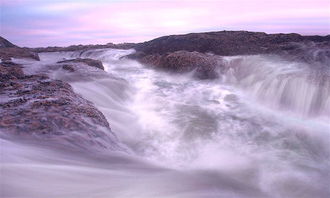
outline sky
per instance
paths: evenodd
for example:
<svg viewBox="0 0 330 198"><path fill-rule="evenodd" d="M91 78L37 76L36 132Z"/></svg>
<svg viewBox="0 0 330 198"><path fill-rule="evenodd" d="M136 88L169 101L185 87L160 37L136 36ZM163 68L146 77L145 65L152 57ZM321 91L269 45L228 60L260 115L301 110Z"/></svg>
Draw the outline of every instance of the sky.
<svg viewBox="0 0 330 198"><path fill-rule="evenodd" d="M240 30L257 31L269 33L299 33L305 35L330 35L330 0L61 0L0 0L0 35L17 45L29 47L64 46L75 44L96 44L132 42L143 42L160 36L185 33L230 30Z"/></svg>

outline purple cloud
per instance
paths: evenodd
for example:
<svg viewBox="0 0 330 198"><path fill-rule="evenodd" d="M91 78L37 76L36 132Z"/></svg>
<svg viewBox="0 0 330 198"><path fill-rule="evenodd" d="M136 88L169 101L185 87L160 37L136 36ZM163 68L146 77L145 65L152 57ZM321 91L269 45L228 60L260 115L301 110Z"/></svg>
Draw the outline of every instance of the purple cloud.
<svg viewBox="0 0 330 198"><path fill-rule="evenodd" d="M1 35L5 37L19 45L28 46L68 45L73 44L120 42L139 42L163 35L205 31L230 30L237 30L264 31L269 33L282 32L295 32L303 34L330 34L329 7L329 0L293 0L289 1L281 0L274 1L256 0L247 1L243 0L210 0L204 1L200 0L180 1L169 0L155 1L143 1L135 0L127 1L112 0L114 1L97 0L92 2L85 0L68 1L60 0L56 1L38 0L23 1L19 0L3 0L1 6Z"/></svg>

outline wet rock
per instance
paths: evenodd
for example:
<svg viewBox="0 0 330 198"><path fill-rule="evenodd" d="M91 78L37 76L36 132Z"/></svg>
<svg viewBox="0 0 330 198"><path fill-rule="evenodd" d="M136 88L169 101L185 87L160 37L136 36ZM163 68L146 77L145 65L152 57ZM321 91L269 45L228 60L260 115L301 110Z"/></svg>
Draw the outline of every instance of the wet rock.
<svg viewBox="0 0 330 198"><path fill-rule="evenodd" d="M44 75L25 75L19 65L15 65L7 66L0 64L0 99L0 110L1 114L0 119L0 135L12 138L15 137L44 141L53 141L56 143L85 148L96 146L98 149L113 148L117 148L116 138L111 131L109 124L103 114L94 107L92 103L75 93L69 84L59 80L52 80Z"/></svg>
<svg viewBox="0 0 330 198"><path fill-rule="evenodd" d="M312 65L325 65L329 67L330 67L330 41L324 41L326 42L321 42L317 43L313 42L295 43L287 44L285 47L284 45L285 49L280 53L279 54L285 58L292 61L299 61L306 62Z"/></svg>
<svg viewBox="0 0 330 198"><path fill-rule="evenodd" d="M25 76L20 66L16 64L9 61L4 62L6 63L1 63L0 68L0 81L2 82L6 82L6 80L15 79L19 79Z"/></svg>
<svg viewBox="0 0 330 198"><path fill-rule="evenodd" d="M83 63L89 66L98 68L104 70L104 67L101 61L87 58L76 58L78 59L73 59L60 61L57 63ZM69 65L64 65L63 68L64 69L71 71L75 71L74 70L73 68L68 66Z"/></svg>
<svg viewBox="0 0 330 198"><path fill-rule="evenodd" d="M68 64L64 65L61 67L65 70L69 71L70 72L74 72L75 70L73 66L71 65L66 65Z"/></svg>
<svg viewBox="0 0 330 198"><path fill-rule="evenodd" d="M222 61L220 57L212 55L205 54L197 52L177 51L178 52L169 53L162 55L157 54L145 56L139 60L143 63L151 66L169 71L177 72L181 73L195 71L194 75L198 78L203 79L210 79L218 77L218 70L221 69L221 65Z"/></svg>

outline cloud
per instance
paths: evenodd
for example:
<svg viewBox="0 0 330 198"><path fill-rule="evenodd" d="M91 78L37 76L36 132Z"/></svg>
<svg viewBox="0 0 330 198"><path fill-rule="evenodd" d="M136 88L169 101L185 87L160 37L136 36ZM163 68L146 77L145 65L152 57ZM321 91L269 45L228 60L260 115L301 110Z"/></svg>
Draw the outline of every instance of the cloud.
<svg viewBox="0 0 330 198"><path fill-rule="evenodd" d="M111 42L138 42L151 39L158 36L201 31L213 31L226 29L274 32L296 32L304 34L329 34L330 20L330 15L328 11L330 7L328 0L290 0L252 0L248 1L244 0L183 0L179 1L171 0L150 1L146 0L96 0L92 1L84 0L67 1L61 0L29 0L25 1L15 0L2 0L1 9L2 26L1 34L20 45L34 46L41 45L45 46L51 44L64 45L84 43Z"/></svg>

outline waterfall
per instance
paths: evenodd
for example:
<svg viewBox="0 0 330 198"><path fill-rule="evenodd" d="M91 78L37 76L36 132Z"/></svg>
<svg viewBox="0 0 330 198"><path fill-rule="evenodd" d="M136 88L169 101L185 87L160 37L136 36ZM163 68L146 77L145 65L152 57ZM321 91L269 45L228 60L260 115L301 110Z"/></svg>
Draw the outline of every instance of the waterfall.
<svg viewBox="0 0 330 198"><path fill-rule="evenodd" d="M329 123L330 107L330 86L329 67L314 67L310 64L265 55L224 57L225 65L220 79L212 80L193 80L190 74L172 74L151 69L133 60L123 58L135 50L100 49L77 52L40 53L40 63L15 60L25 64L25 72L46 72L52 78L69 82L76 93L92 102L105 116L119 141L133 152L108 151L95 153L68 151L43 145L1 140L4 150L1 157L2 168L2 177L0 185L5 187L4 197L67 197L104 198L108 197L129 198L201 198L226 197L230 198L267 197L279 198L284 197L292 198L311 197L327 198L330 194L329 186L330 158L330 127ZM98 59L102 61L105 71L90 67L82 67L73 73L51 66L58 61L77 57Z"/></svg>

